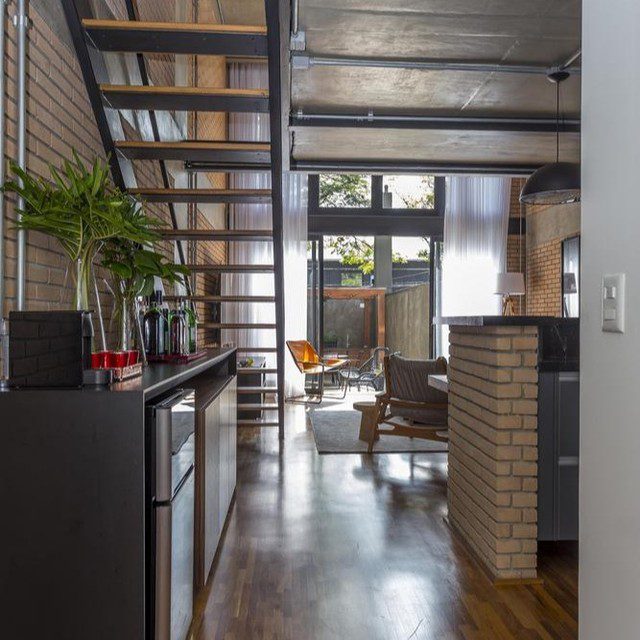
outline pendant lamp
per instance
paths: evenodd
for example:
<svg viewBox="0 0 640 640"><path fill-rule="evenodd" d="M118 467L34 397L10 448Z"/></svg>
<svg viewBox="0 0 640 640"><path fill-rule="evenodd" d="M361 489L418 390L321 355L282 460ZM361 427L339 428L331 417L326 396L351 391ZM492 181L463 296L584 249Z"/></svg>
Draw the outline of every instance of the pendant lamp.
<svg viewBox="0 0 640 640"><path fill-rule="evenodd" d="M556 162L547 164L536 170L527 180L520 194L520 201L526 204L543 205L553 205L580 202L581 187L580 164L559 161L559 136L560 130L559 89L560 83L568 78L570 74L566 71L556 71L548 75L548 79L556 85Z"/></svg>

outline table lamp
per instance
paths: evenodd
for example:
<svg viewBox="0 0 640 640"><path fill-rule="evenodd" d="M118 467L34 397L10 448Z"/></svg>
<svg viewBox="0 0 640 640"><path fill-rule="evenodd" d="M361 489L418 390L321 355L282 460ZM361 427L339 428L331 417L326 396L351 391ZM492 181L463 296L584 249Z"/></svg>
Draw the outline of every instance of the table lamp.
<svg viewBox="0 0 640 640"><path fill-rule="evenodd" d="M503 295L502 316L513 316L515 313L512 296L520 295L524 295L525 291L524 274L519 272L506 272L497 274L496 294Z"/></svg>

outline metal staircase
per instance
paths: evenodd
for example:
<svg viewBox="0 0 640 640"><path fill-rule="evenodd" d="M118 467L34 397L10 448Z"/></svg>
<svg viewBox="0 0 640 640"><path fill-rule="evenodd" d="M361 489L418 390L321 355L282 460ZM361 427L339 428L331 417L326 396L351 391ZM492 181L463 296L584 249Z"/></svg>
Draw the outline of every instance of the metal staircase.
<svg viewBox="0 0 640 640"><path fill-rule="evenodd" d="M284 329L282 163L283 117L281 101L281 18L279 0L264 0L268 27L154 22L140 21L135 0L124 0L129 20L103 20L92 17L89 0L61 0L105 150L108 154L115 185L148 202L168 205L171 227L160 230L164 240L176 242L180 260L197 274L264 273L273 275L275 295L227 295L187 293L192 302L213 305L259 303L275 305L275 322L243 323L201 322L204 329L275 330L276 344L268 347L238 347L239 354L274 353L276 365L258 370L238 367L238 376L258 373L275 374L277 383L239 389L238 410L261 410L275 417L258 420L238 420L238 426L278 427L280 439L284 437ZM151 86L144 53L256 57L268 57L269 90L168 86ZM271 142L247 142L196 140L162 141L159 134L156 111L199 111L270 113ZM187 203L271 204L272 225L270 230L252 230L179 228L174 205ZM231 172L236 171L270 171L272 189L248 189L172 188L166 166L167 161L182 161L187 171ZM184 255L182 241L190 243L225 242L273 242L273 264L189 264ZM107 109L148 111L153 140L115 140ZM104 52L135 53L142 84L138 86L110 85L103 56ZM162 183L155 188L138 188L130 178L136 161L158 161ZM242 402L242 396L256 393L276 399L257 403Z"/></svg>

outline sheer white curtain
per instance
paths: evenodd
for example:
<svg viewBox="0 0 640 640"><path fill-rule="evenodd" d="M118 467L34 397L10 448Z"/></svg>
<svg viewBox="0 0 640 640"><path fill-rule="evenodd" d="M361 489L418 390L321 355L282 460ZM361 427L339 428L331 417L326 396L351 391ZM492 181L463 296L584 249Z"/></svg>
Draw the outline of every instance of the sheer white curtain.
<svg viewBox="0 0 640 640"><path fill-rule="evenodd" d="M230 113L228 125L229 141L269 141L269 113ZM274 295L273 276L269 274L224 274L221 282L223 295ZM274 305L252 303L222 304L222 323L275 323ZM233 229L271 229L271 206L267 204L240 204L231 206L229 227ZM228 244L228 263L233 264L273 264L272 244L268 242L234 242ZM257 64L231 64L229 70L229 87L234 88L268 89L267 65ZM263 347L275 345L275 331L267 330L223 330L222 342L234 342L241 347ZM229 175L229 189L268 189L271 185L270 173L237 172Z"/></svg>
<svg viewBox="0 0 640 640"><path fill-rule="evenodd" d="M489 176L456 176L447 178L442 285L442 316L493 315L500 313L500 297L495 294L497 274L505 269L511 182L509 178ZM448 351L447 331L445 326L442 342L443 350Z"/></svg>
<svg viewBox="0 0 640 640"><path fill-rule="evenodd" d="M300 339L306 337L306 244L307 178L298 174L285 174L283 182L284 251L286 338ZM269 139L269 113L230 113L229 118L229 140L265 142ZM228 295L274 295L273 278L272 274L224 274L222 281L222 293ZM229 227L235 229L272 229L271 204L242 204L232 206ZM275 310L273 304L240 303L222 306L222 323L275 323ZM271 242L235 242L228 245L228 260L230 264L273 264L273 249ZM233 63L229 70L229 87L234 88L268 89L268 66L260 64ZM276 344L275 330L223 330L222 342L233 342L242 347L272 347ZM255 173L244 172L230 174L230 189L267 189L271 187L271 173ZM295 369L291 369L287 361L285 380L287 394L301 392L304 381ZM267 356L267 366L275 366L275 354Z"/></svg>

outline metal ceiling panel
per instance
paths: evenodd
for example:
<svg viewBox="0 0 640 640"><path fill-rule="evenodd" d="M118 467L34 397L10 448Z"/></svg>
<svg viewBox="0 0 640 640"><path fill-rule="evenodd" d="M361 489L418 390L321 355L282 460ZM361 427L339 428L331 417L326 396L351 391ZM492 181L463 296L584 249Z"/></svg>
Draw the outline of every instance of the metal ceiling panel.
<svg viewBox="0 0 640 640"><path fill-rule="evenodd" d="M557 58L571 53L580 44L580 0L416 0L412 1L398 0L300 0L300 26L307 34L307 50L340 55L402 57L432 57L476 60L537 62L551 65Z"/></svg>
<svg viewBox="0 0 640 640"><path fill-rule="evenodd" d="M555 134L534 133L441 131L425 130L346 129L332 128L304 128L296 131L293 153L295 160L390 160L424 162L479 164L485 163L500 164L521 164L540 165L555 160ZM561 141L561 160L579 161L579 134L563 134Z"/></svg>
<svg viewBox="0 0 640 640"><path fill-rule="evenodd" d="M308 70L293 71L292 93L292 108L308 111L344 113L359 111L366 113L370 108L376 112L453 115L508 115L549 116L555 114L555 89L546 77L527 74L487 74L472 72L460 72L388 69L353 67L313 67ZM561 90L563 113L568 117L578 117L580 110L580 79L577 75L564 82Z"/></svg>

